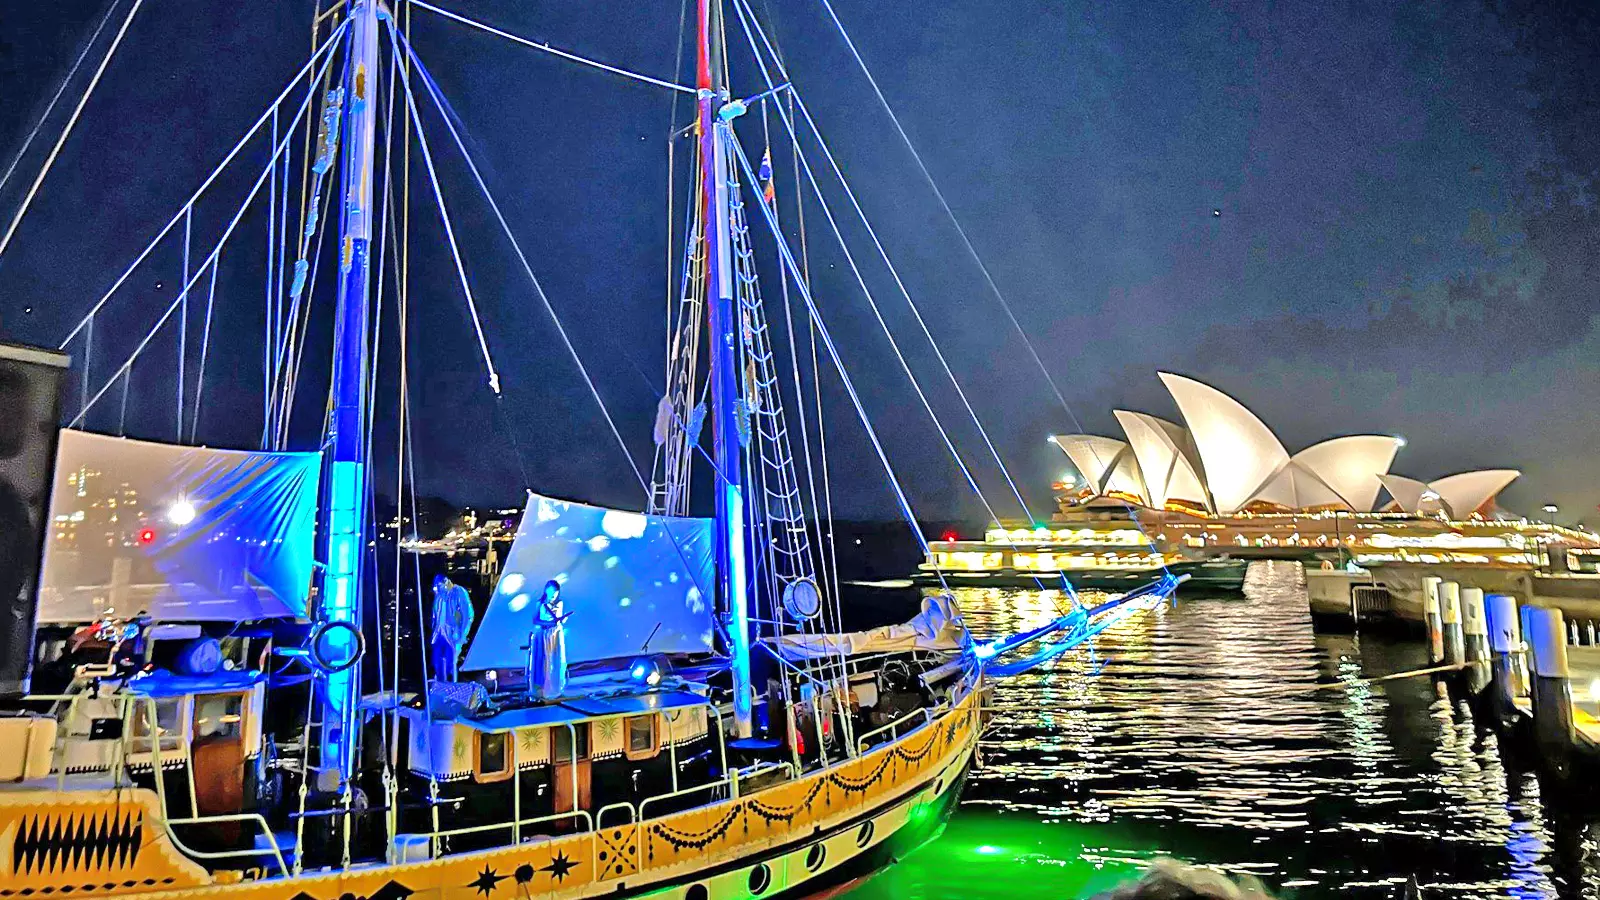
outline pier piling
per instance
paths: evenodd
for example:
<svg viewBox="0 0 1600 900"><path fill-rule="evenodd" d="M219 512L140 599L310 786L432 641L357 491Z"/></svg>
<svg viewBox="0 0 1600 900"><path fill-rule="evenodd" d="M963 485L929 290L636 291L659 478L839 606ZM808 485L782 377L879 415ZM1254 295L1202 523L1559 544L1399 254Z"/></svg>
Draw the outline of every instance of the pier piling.
<svg viewBox="0 0 1600 900"><path fill-rule="evenodd" d="M1491 658L1491 703L1495 717L1502 722L1512 722L1517 716L1516 699L1522 695L1523 676L1522 660L1523 646L1517 599L1509 594L1491 594L1486 597L1485 614Z"/></svg>
<svg viewBox="0 0 1600 900"><path fill-rule="evenodd" d="M1467 674L1468 689L1475 694L1481 692L1490 682L1490 652L1485 599L1483 590L1475 587L1467 587L1460 590L1465 661L1470 664Z"/></svg>
<svg viewBox="0 0 1600 900"><path fill-rule="evenodd" d="M1439 604L1441 612L1444 648L1443 653L1443 661L1447 664L1460 664L1466 661L1462 628L1461 590L1459 582L1445 581L1438 586Z"/></svg>
<svg viewBox="0 0 1600 900"><path fill-rule="evenodd" d="M1569 770L1570 755L1575 739L1575 734L1567 655L1567 635L1562 612L1557 609L1530 606L1523 609L1524 637L1532 654L1531 693L1536 741L1542 754L1556 772L1563 773Z"/></svg>
<svg viewBox="0 0 1600 900"><path fill-rule="evenodd" d="M1443 630L1440 603L1439 587L1443 580L1436 576L1427 576L1422 579L1422 593L1424 617L1429 639L1429 661L1436 665L1444 662Z"/></svg>

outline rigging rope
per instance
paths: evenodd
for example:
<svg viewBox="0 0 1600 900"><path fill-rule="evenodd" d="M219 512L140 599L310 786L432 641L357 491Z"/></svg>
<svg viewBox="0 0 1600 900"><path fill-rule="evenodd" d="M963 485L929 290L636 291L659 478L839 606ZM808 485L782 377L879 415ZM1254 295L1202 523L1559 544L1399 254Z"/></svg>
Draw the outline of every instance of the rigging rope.
<svg viewBox="0 0 1600 900"><path fill-rule="evenodd" d="M827 0L822 0L860 68L869 80L878 99L893 122L900 136L915 159L922 174L931 187L944 211L958 232L968 252L980 268L988 285L1023 341L1027 349L1076 429L1081 432L1083 427L1046 368L1033 345L1019 323L990 273L933 178L864 62ZM821 135L820 130L797 91L791 89L790 93L796 105L818 143L861 221L867 230L896 283L905 297L914 315L994 457L1012 491L1030 522L1035 521L1025 501L963 390L957 382L936 342L910 296L844 176L841 168ZM748 14L747 37L755 51L754 37L750 36L748 29L753 27L772 56L781 76L787 80L788 76L772 43L758 22L747 0L734 0L742 22ZM1132 507L1124 502L1134 524L1145 536L1153 551L1160 552L1138 519L1132 515ZM1075 591L1063 572L1061 577L1064 588L1075 599ZM791 120L786 118L785 123L794 138ZM1091 448L1091 452L1098 458L1098 452ZM755 52L760 64L760 53ZM1164 559L1161 568L1166 571Z"/></svg>
<svg viewBox="0 0 1600 900"><path fill-rule="evenodd" d="M410 0L411 5L525 46L575 62L648 84L693 95L697 92L694 88L656 78L584 57L568 51L553 47L547 42L543 43L524 38L451 11L440 8L422 0Z"/></svg>
<svg viewBox="0 0 1600 900"><path fill-rule="evenodd" d="M89 409L93 407L119 377L127 372L144 349L178 309L188 292L209 267L215 265L223 248L243 217L246 210L258 195L270 171L277 163L279 155L285 152L292 128L277 145L252 187L199 269L180 288L180 293L132 353L67 427L75 427L80 425ZM309 96L297 111L294 122L304 115L309 106ZM325 67L332 59L331 53L324 62Z"/></svg>
<svg viewBox="0 0 1600 900"><path fill-rule="evenodd" d="M0 242L0 256L4 253L42 184L75 126L82 112L123 39L135 15L145 0L134 0L120 27L53 147L20 204Z"/></svg>
<svg viewBox="0 0 1600 900"><path fill-rule="evenodd" d="M595 384L549 299L497 202L494 198L452 120L453 116L429 71L403 37L399 37L391 26L391 39L399 42L439 112L448 132L462 155L472 176L511 245L536 294L555 326L564 348L572 359L634 474L648 491L648 483L630 451ZM411 89L408 81L406 87L409 104ZM419 139L421 138L420 121L417 121Z"/></svg>
<svg viewBox="0 0 1600 900"><path fill-rule="evenodd" d="M202 342L189 438L191 443L195 442L197 433L204 388L204 380L209 348L215 295L219 264L214 262L211 268L211 276L207 293L206 309L202 331Z"/></svg>
<svg viewBox="0 0 1600 900"><path fill-rule="evenodd" d="M990 517L999 525L1001 520L958 451L908 362L880 309L847 243L805 155L800 153L800 162L824 215L875 318L889 341L894 353L916 394L960 472ZM999 455L926 326L866 217L857 204L856 209L907 302L944 367L945 372L959 395L1014 492L1016 488ZM766 62L759 54L743 0L734 6L763 78L769 86L774 84ZM797 147L798 138L786 113L780 107L778 112ZM1060 581L1068 595L1076 602L1075 591L1063 574ZM816 138L831 163L832 155L818 132ZM806 115L803 99L795 97L796 106ZM1026 513L1028 509L1017 492L1016 497ZM1045 589L1042 581L1036 576L1035 581L1041 591ZM854 203L854 197L846 184L846 192ZM835 162L835 173L843 180Z"/></svg>
<svg viewBox="0 0 1600 900"><path fill-rule="evenodd" d="M481 321L466 273L450 217L448 213L427 139L421 124L408 77L403 76L406 103L417 130L416 134L422 157L433 191L437 206L458 277L470 314L488 376L489 388L498 397L501 393L500 380L491 355ZM391 40L395 39L392 21L390 21Z"/></svg>
<svg viewBox="0 0 1600 900"><path fill-rule="evenodd" d="M803 100L791 91L791 99L811 129L824 156L892 278L939 363L981 436L1024 515L1030 522L1035 520L1030 509L965 391L962 387L877 233L871 224L829 146L823 139ZM749 29L754 25L754 15L745 1L740 0L738 12L761 71L768 84L772 82ZM778 76L788 81L789 75L764 31L762 37L773 60ZM798 145L791 114L786 114L779 106L779 115L794 142ZM805 170L815 189L815 179L807 165Z"/></svg>
<svg viewBox="0 0 1600 900"><path fill-rule="evenodd" d="M406 39L400 36L391 22L390 33L391 41L405 50L410 65L415 68L484 197L494 214L547 313L551 318L565 347L577 366L608 426L641 486L649 491L649 484L629 451L606 405L577 352L526 256L470 154L453 121L453 115L430 73ZM704 596L711 596L710 589L696 580L683 548L671 529L665 529L666 533L691 580ZM422 137L420 118L417 114L409 79L403 79L412 120L418 129L418 138L426 159L427 149Z"/></svg>
<svg viewBox="0 0 1600 900"><path fill-rule="evenodd" d="M114 13L119 0L112 0L98 24L71 66L34 126L26 137L4 174L0 176L0 191L2 191L53 111L68 86Z"/></svg>
<svg viewBox="0 0 1600 900"><path fill-rule="evenodd" d="M264 112L227 153L196 190L123 272L83 318L58 344L58 348L64 349L86 324L108 301L159 243L183 217L257 132L267 123L283 101L297 85L300 78L316 68L318 57L328 52L336 40L348 26L343 21L290 80L288 85L270 103ZM327 70L327 60L323 60L323 71Z"/></svg>
<svg viewBox="0 0 1600 900"><path fill-rule="evenodd" d="M817 323L818 332L875 451L888 477L898 505L925 553L930 552L927 541L920 531L915 514L872 424L834 343L831 334L822 320L809 289L800 279L800 271L771 209L762 204L763 215L773 236L784 264L796 281L796 289L804 301L811 317ZM728 138L726 143L733 151L749 182L753 184L758 182L747 158L738 142ZM716 127L727 128L724 123Z"/></svg>

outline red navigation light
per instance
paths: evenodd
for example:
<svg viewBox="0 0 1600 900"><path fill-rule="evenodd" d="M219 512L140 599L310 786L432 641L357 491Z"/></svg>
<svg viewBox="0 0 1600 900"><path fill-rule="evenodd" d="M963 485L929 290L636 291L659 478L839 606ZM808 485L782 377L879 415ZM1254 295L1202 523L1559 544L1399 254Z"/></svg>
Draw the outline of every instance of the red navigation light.
<svg viewBox="0 0 1600 900"><path fill-rule="evenodd" d="M959 539L958 534L953 530L946 530L941 538L946 542L954 542Z"/></svg>
<svg viewBox="0 0 1600 900"><path fill-rule="evenodd" d="M153 543L157 536L156 531L151 528L144 528L139 531L137 535L138 542L142 545L148 545Z"/></svg>

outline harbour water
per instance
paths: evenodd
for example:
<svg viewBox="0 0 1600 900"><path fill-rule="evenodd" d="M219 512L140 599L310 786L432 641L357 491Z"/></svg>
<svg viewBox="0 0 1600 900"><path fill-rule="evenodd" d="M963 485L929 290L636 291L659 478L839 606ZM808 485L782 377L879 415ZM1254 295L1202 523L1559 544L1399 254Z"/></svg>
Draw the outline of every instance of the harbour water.
<svg viewBox="0 0 1600 900"><path fill-rule="evenodd" d="M1593 897L1600 886L1593 827L1580 816L1561 811L1562 794L1548 788L1466 710L1426 676L1369 684L1364 679L1426 666L1425 649L1415 644L1313 633L1298 564L1255 563L1243 597L1182 596L1177 605L1119 625L1102 635L1094 657L1078 654L997 687L995 721L961 807L940 837L853 890L854 899L1065 898L1089 895L1132 877L1151 857L1170 856L1257 878L1282 897L1402 897L1407 878L1415 877L1425 897ZM969 624L978 635L1016 632L1055 616L1058 598L1035 591L967 589L956 592Z"/></svg>

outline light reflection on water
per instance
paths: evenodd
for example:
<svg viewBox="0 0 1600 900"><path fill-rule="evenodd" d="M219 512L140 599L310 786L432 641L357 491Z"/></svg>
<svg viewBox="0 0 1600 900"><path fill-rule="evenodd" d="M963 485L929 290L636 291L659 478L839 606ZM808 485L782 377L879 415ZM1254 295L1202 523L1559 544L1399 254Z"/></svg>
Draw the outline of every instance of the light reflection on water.
<svg viewBox="0 0 1600 900"><path fill-rule="evenodd" d="M1538 778L1505 765L1496 736L1476 726L1468 709L1426 678L1367 684L1362 679L1427 665L1420 645L1313 633L1298 565L1259 562L1252 567L1245 598L1192 598L1114 627L1100 637L1095 655L1078 653L996 687L994 724L982 746L983 768L972 774L964 802L942 837L853 891L851 897L1009 898L1044 889L1053 897L1085 896L1129 876L1153 856L1170 855L1260 878L1281 893L1302 897L1396 897L1413 874L1427 897L1594 897L1597 881L1590 827L1543 809ZM1022 590L966 589L955 592L970 627L980 637L1023 631L1055 616L1057 598Z"/></svg>

